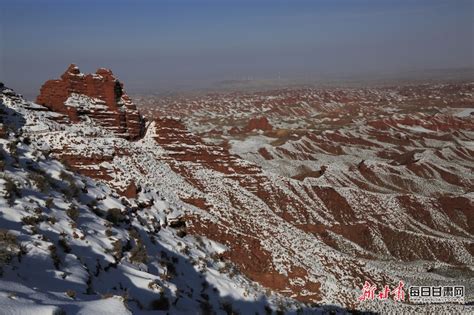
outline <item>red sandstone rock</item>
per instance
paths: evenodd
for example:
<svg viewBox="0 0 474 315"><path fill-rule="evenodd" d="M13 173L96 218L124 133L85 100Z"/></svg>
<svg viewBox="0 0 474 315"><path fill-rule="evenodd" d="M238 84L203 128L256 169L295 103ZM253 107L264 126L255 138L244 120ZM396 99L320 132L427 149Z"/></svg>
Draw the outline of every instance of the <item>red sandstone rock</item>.
<svg viewBox="0 0 474 315"><path fill-rule="evenodd" d="M273 158L273 157L269 151L268 153L268 150L264 147L263 147L258 150L258 151L262 157L263 157L267 160L272 160Z"/></svg>
<svg viewBox="0 0 474 315"><path fill-rule="evenodd" d="M128 198L136 198L137 194L138 194L139 190L134 181L131 181L128 186L124 191L120 191L120 194Z"/></svg>
<svg viewBox="0 0 474 315"><path fill-rule="evenodd" d="M233 127L228 131L229 135L237 135L241 133L241 130L237 127Z"/></svg>
<svg viewBox="0 0 474 315"><path fill-rule="evenodd" d="M106 128L113 131L122 137L128 139L133 140L142 136L144 129L144 121L137 109L135 105L125 93L123 89L123 84L115 78L111 70L103 68L98 69L95 74L83 74L76 65L71 64L60 79L52 80L47 81L41 88L40 94L37 98L36 103L46 106L51 110L67 115L72 122L79 122L82 115L87 115L101 125Z"/></svg>
<svg viewBox="0 0 474 315"><path fill-rule="evenodd" d="M254 118L250 119L245 129L247 131L258 130L267 131L271 131L273 128L266 117L262 117L258 118Z"/></svg>

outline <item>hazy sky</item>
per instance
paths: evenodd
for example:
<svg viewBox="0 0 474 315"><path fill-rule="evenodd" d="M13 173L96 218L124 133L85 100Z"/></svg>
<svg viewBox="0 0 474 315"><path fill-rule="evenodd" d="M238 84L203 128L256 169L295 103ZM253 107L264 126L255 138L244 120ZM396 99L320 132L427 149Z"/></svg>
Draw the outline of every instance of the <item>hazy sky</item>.
<svg viewBox="0 0 474 315"><path fill-rule="evenodd" d="M418 70L474 66L474 9L472 0L288 0L220 0L212 1L188 0L148 1L0 0L0 80L26 95L37 92L45 79L58 77L70 63L77 63L83 72L90 72L99 67L109 67L124 81L127 90L133 92L141 88L163 90L178 87L192 87L219 80L237 80L246 78L273 79L279 76L286 79L321 78L344 74L364 75Z"/></svg>

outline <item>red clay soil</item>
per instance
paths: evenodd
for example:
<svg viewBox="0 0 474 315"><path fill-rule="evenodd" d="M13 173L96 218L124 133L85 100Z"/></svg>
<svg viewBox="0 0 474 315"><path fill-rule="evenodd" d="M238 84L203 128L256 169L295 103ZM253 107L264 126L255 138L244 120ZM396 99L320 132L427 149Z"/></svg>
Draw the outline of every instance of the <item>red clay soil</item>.
<svg viewBox="0 0 474 315"><path fill-rule="evenodd" d="M226 227L215 224L211 222L202 222L199 218L193 217L187 217L188 232L197 235L203 235L226 245L230 248L221 255L221 259L228 259L245 275L250 279L259 283L265 287L288 296L292 296L298 300L304 302L314 302L320 300L320 283L305 280L307 273L305 269L300 267L293 267L289 273L290 277L278 273L273 265L270 253L266 252L262 247L259 240L246 235L237 235L231 232L226 232ZM291 284L289 279L302 278L305 284ZM303 290L308 290L306 294L301 294Z"/></svg>

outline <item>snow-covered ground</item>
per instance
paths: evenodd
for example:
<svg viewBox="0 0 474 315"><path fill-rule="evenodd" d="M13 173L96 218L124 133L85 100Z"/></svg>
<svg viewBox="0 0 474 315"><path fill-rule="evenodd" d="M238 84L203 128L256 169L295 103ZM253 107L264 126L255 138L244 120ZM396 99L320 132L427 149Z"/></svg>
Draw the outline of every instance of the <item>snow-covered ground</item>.
<svg viewBox="0 0 474 315"><path fill-rule="evenodd" d="M19 114L28 104L13 94L0 98L1 125L6 134L0 140L0 210L1 257L0 300L0 314L138 314L158 311L175 314L190 314L214 312L224 314L232 310L245 314L286 307L295 309L300 305L287 298L266 292L264 288L233 270L229 262L219 260L219 256L226 247L204 237L185 236L180 228L173 228L173 222L183 215L182 206L171 203L157 190L144 188L134 200L121 197L107 185L76 174L58 161L48 157L43 144L34 142L21 130L24 125L32 124L31 132L48 129L48 121L27 121L33 117L52 114L36 112L25 118Z"/></svg>
<svg viewBox="0 0 474 315"><path fill-rule="evenodd" d="M157 144L159 123L150 122L146 135L138 141L128 142L88 120L68 125L55 122L57 115L4 90L1 101L2 121L7 131L0 141L3 165L0 202L0 228L5 229L4 244L7 254L0 283L0 305L5 313L86 314L94 313L135 314L157 312L176 314L233 314L264 314L273 311L314 314L322 313L327 304L336 304L333 309L342 313L349 307L394 313L418 312L470 312L473 308L457 305L418 307L393 302L356 304L364 276L378 282L404 279L413 283L424 281L440 281L471 286L469 277L452 278L431 272L429 268L450 266L436 259L439 251L456 252L454 260L467 266L466 276L473 266L471 253L464 247L473 243L465 221L451 221L427 196L440 190L438 183L447 183L441 178L431 178L429 188L413 185L412 190L421 190L410 199L420 204L437 223L433 227L400 205L399 194L389 194L393 187L383 187L393 177L383 176L387 169L396 171L396 167L370 155L370 147L365 144L344 147L340 157L318 148L313 152L315 160L300 162L307 167L327 166L324 176L297 181L281 175L281 168L290 176L295 175L294 161L286 156L303 153L309 140L338 143L330 137L357 138L348 131L322 133L320 137L294 139L274 147L287 151L272 150L271 137L260 135L230 141L231 151L244 157L226 156L221 147L189 142L193 135L183 132L177 142ZM266 288L244 275L249 262L257 264L268 256L269 264L260 270L271 277L285 276L289 283L278 291ZM356 164L381 176L382 182L373 183L369 188L382 190L376 192L361 190L345 174L351 174ZM95 180L75 173L53 157L73 155L80 170L90 172L91 176L104 172L104 176ZM434 257L430 262L416 261L410 266L394 257L402 252L416 255L423 250ZM404 251L386 247L393 237L390 233L411 236L413 245ZM201 233L210 237L187 234L186 228L191 216L210 223ZM253 256L242 264L240 270L228 258L237 249L247 249ZM458 162L456 170L469 168L464 159L456 157L456 147L447 148L440 153ZM116 192L125 189L132 180L140 187L136 198L125 198ZM412 155L423 162L441 164L442 159L429 151ZM365 226L369 227L364 233L374 242L364 248L352 231ZM319 306L295 301L319 290ZM266 147L277 159L268 161L255 155L258 147ZM182 200L199 197L211 206L207 210ZM218 226L224 233L221 244L213 239L212 226ZM323 108L337 110L343 106L341 102L325 102ZM95 156L108 158L97 163L80 160ZM443 188L452 192L463 190L454 184ZM305 226L323 229L324 236L317 235L318 230L304 230ZM347 223L349 235L336 233ZM75 96L73 102L90 102L85 98ZM432 145L443 144L441 140L431 139ZM370 139L375 146L382 145L382 141ZM374 131L370 127L358 126L364 131ZM305 283L316 284L311 288L304 288ZM414 173L403 179L417 178ZM194 161L185 159L193 153Z"/></svg>

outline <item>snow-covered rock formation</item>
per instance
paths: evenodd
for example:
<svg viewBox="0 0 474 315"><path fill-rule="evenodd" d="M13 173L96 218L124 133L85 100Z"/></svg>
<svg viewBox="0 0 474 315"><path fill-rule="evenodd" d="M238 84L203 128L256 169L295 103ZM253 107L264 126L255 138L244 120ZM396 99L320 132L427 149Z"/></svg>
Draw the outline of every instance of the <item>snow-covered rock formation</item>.
<svg viewBox="0 0 474 315"><path fill-rule="evenodd" d="M105 183L77 174L64 164L53 158L46 142L38 141L39 135L65 128L56 122L58 115L39 105L27 102L11 90L2 86L0 93L0 216L0 309L2 314L134 314L162 312L176 314L216 313L224 314L234 310L244 313L262 312L280 307L298 308L299 304L279 295L265 292L264 288L235 271L231 263L221 257L228 248L203 236L186 236L183 205L176 203L159 189L144 187L131 199L121 196ZM86 135L103 129L89 122L71 126L77 134L81 129ZM105 128L104 133L112 141L116 135ZM116 141L127 141L117 137Z"/></svg>
<svg viewBox="0 0 474 315"><path fill-rule="evenodd" d="M103 68L98 69L95 74L83 74L76 65L71 64L59 80L49 80L42 86L40 95L37 98L36 103L43 105L52 110L59 113L65 114L70 121L75 123L86 117L92 119L104 127L115 132L118 135L127 139L137 139L143 134L144 128L144 122L135 105L124 91L122 83L115 78L111 70Z"/></svg>

